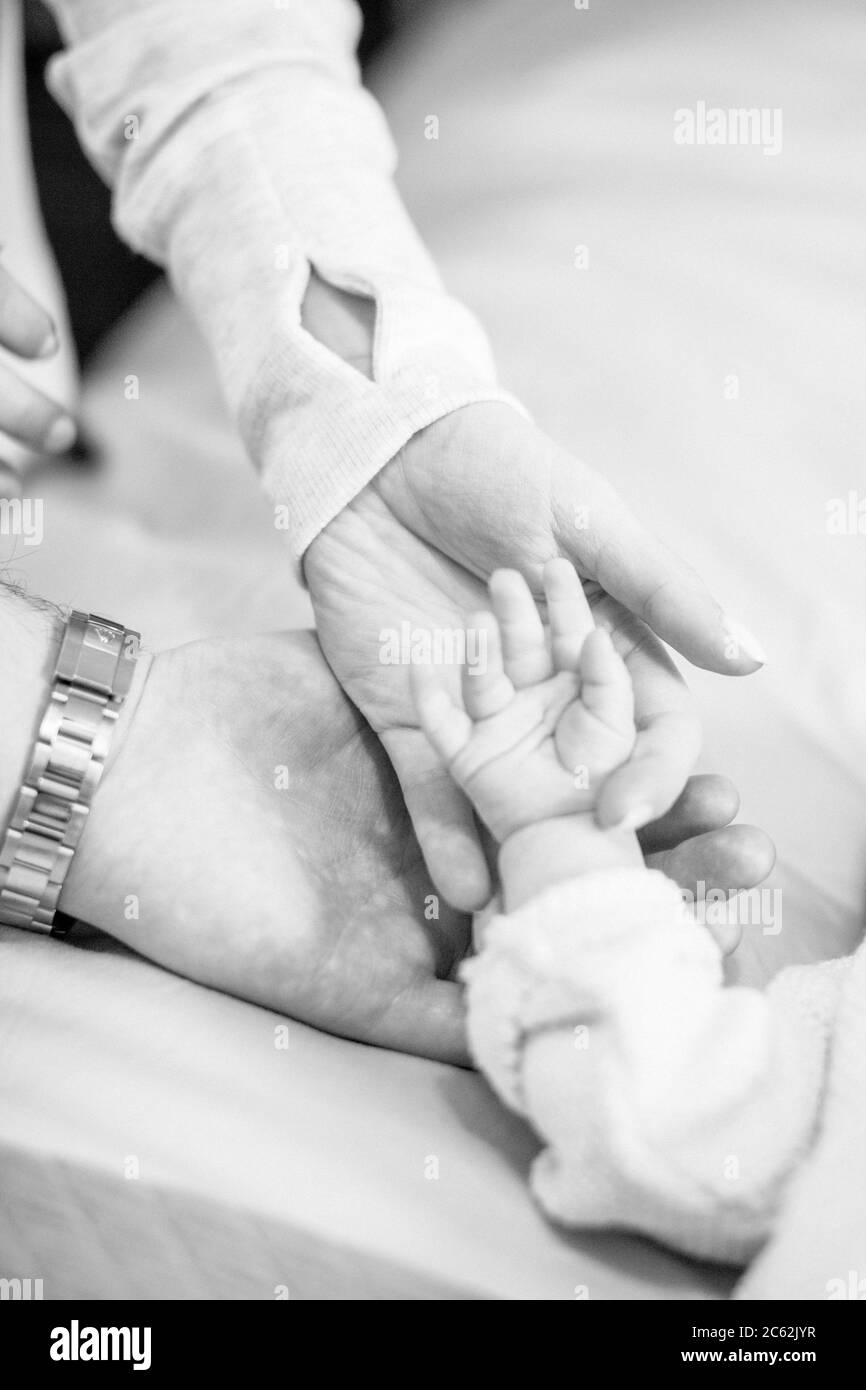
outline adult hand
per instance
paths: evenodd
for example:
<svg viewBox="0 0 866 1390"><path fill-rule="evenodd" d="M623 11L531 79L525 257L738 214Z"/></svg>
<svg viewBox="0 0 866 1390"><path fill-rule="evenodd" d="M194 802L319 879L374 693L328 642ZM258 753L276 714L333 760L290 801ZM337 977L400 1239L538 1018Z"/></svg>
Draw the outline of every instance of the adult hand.
<svg viewBox="0 0 866 1390"><path fill-rule="evenodd" d="M597 621L607 626L628 665L635 691L638 736L634 756L604 786L597 812L600 824L649 828L644 843L653 847L659 835L651 826L678 798L699 752L699 726L682 681L654 632L698 665L726 674L749 674L763 659L752 637L724 613L697 576L642 528L611 487L504 404L468 406L420 432L363 492L330 523L307 551L305 567L322 647L341 684L380 735L398 775L431 875L449 900L466 909L481 906L490 893L490 879L471 809L418 730L410 696L407 666L382 662L382 633L461 628L467 612L485 606L483 582L500 565L519 569L539 596L542 565L555 554L571 558L583 578ZM706 881L713 879L720 853L729 871L731 852L738 857L731 886L748 887L765 876L772 864L772 849L762 832L726 833L723 847L716 843L711 830L736 814L736 792L716 779L698 784L677 812L682 840L710 830L712 838L697 842L697 854L706 854Z"/></svg>
<svg viewBox="0 0 866 1390"><path fill-rule="evenodd" d="M298 632L196 642L155 656L120 745L99 786L60 900L60 909L104 929L157 962L185 976L344 1036L449 1060L466 1059L460 989L447 978L466 949L468 923L434 895L396 780L376 738L336 683L312 633Z"/></svg>
<svg viewBox="0 0 866 1390"><path fill-rule="evenodd" d="M61 909L97 925L173 971L343 1036L458 1063L467 1062L461 987L448 978L467 949L469 922L435 898L396 779L378 740L340 689L309 632L196 642L155 657L102 779L61 896ZM674 843L695 816L694 787L660 833ZM684 844L671 868L691 887L697 859ZM710 886L727 886L732 865L721 853ZM716 824L727 795L723 784L696 800L716 806Z"/></svg>
<svg viewBox="0 0 866 1390"><path fill-rule="evenodd" d="M57 454L69 448L77 434L75 424L64 409L22 379L15 370L4 361L0 361L0 430L35 450ZM0 346L24 359L41 359L52 356L57 349L58 342L51 318L18 283L8 270L0 265Z"/></svg>

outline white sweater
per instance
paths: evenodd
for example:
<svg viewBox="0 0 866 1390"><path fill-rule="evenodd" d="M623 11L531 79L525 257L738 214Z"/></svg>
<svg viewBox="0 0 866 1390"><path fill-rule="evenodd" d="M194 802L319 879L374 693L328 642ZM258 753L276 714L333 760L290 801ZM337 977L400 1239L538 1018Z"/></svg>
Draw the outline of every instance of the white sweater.
<svg viewBox="0 0 866 1390"><path fill-rule="evenodd" d="M420 428L472 401L511 399L499 390L486 337L468 310L448 296L393 187L395 152L382 112L361 86L354 54L361 22L353 0L51 0L69 48L50 64L50 86L71 116L91 161L114 190L113 219L126 242L167 268L177 291L195 316L214 353L227 399L272 501L288 508L290 543L298 561L311 540ZM376 300L373 381L318 343L301 325L301 307L312 267L335 286Z"/></svg>
<svg viewBox="0 0 866 1390"><path fill-rule="evenodd" d="M532 1190L548 1214L569 1225L636 1229L699 1257L739 1263L749 1260L774 1229L789 1178L812 1146L825 1088L828 1045L850 961L787 968L766 991L723 986L720 952L708 932L691 917L675 884L657 872L628 869L595 873L553 888L514 914L492 919L478 956L462 968L468 987L470 1039L475 1058L505 1102L530 1120L546 1146L532 1168Z"/></svg>

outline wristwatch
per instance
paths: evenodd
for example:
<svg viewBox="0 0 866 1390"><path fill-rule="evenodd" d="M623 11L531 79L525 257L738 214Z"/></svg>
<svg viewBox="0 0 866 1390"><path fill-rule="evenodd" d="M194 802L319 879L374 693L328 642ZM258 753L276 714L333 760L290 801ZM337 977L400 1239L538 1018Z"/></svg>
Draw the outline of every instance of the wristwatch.
<svg viewBox="0 0 866 1390"><path fill-rule="evenodd" d="M104 618L73 611L67 622L54 674L48 705L42 719L35 748L11 821L0 849L0 924L55 936L65 936L74 921L57 910L58 897L86 823L92 798L101 777L118 715L131 686L141 635Z"/></svg>

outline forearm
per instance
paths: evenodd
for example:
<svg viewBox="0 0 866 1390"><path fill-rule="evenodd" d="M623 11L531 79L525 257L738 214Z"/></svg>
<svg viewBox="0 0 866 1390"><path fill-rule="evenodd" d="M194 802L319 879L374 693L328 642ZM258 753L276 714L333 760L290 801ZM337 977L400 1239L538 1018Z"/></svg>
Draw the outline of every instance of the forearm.
<svg viewBox="0 0 866 1390"><path fill-rule="evenodd" d="M30 761L62 636L63 623L59 613L50 606L31 601L0 582L0 650L4 655L2 680L0 684L0 838L9 824L26 769Z"/></svg>
<svg viewBox="0 0 866 1390"><path fill-rule="evenodd" d="M287 507L289 538L297 557L322 527L424 426L474 400L501 399L486 337L470 314L448 296L392 185L395 154L381 111L360 85L354 54L359 22L350 0L300 0L285 7L240 7L235 0L128 1L121 11L102 0L53 0L72 48L51 70L52 88L75 119L84 147L114 190L114 220L129 243L166 266L214 351L228 401L272 500ZM349 295L362 302L360 318L346 311Z"/></svg>
<svg viewBox="0 0 866 1390"><path fill-rule="evenodd" d="M371 378L373 373L373 343L375 328L375 308L368 299L350 295L313 274L308 285L302 308L302 325L319 342L347 364L356 368L364 377Z"/></svg>
<svg viewBox="0 0 866 1390"><path fill-rule="evenodd" d="M597 870L641 867L643 859L635 834L630 831L604 830L598 827L592 814L586 813L546 820L521 829L506 839L499 851L499 867L505 910L511 913L549 887Z"/></svg>

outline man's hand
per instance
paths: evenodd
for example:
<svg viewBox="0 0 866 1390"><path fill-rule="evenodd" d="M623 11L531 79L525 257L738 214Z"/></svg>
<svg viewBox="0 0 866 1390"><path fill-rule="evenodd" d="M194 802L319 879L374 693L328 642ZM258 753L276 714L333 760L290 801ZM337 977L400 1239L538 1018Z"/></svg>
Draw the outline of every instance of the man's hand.
<svg viewBox="0 0 866 1390"><path fill-rule="evenodd" d="M753 672L764 659L752 638L723 612L696 575L645 531L600 477L566 454L507 405L467 406L418 434L309 547L304 565L323 649L339 681L382 738L398 776L430 871L444 895L465 910L481 906L490 894L490 880L472 811L418 729L409 690L408 666L382 664L382 632L461 628L467 612L484 605L484 582L497 567L517 568L540 597L543 564L560 554L572 560L581 575L598 624L607 626L629 669L635 691L637 740L634 756L606 783L597 811L600 824L647 827L641 841L650 849L660 844L656 822L678 798L699 752L699 727L683 683L654 632L697 664L729 675ZM711 838L692 847L706 857L706 881L717 876L720 856L733 875L729 887L748 887L767 875L773 852L761 832L725 831L723 847ZM676 811L681 841L713 830L736 815L736 793L716 778L700 781ZM661 830L662 848L670 849L669 831Z"/></svg>
<svg viewBox="0 0 866 1390"><path fill-rule="evenodd" d="M396 780L377 740L338 686L310 632L199 642L156 655L117 754L96 792L86 828L60 898L61 909L106 930L150 958L180 974L341 1035L451 1061L466 1061L461 991L448 977L467 947L468 923L434 895Z"/></svg>
<svg viewBox="0 0 866 1390"><path fill-rule="evenodd" d="M198 642L155 656L145 683L133 691L133 710L112 753L61 896L61 909L108 931L144 955L185 976L350 1038L457 1063L467 1063L461 988L449 978L468 947L469 923L434 895L389 759L332 676L311 633L293 633ZM727 794L722 784L704 796L694 788L659 834L677 844L682 824L695 822L695 799L718 818ZM738 852L720 843L709 887L729 886ZM666 867L692 888L699 859L682 844ZM11 780L17 784L39 709L22 717ZM35 676L28 683L30 704L44 680ZM51 665L45 639L45 652L31 666Z"/></svg>
<svg viewBox="0 0 866 1390"><path fill-rule="evenodd" d="M61 453L72 445L76 433L75 424L63 409L29 384L25 383L11 367L0 360L0 430L33 449L51 453ZM57 350L58 340L50 317L4 268L0 265L0 345L21 358L38 359L49 357ZM7 473L0 460L0 486L4 492L9 491Z"/></svg>

